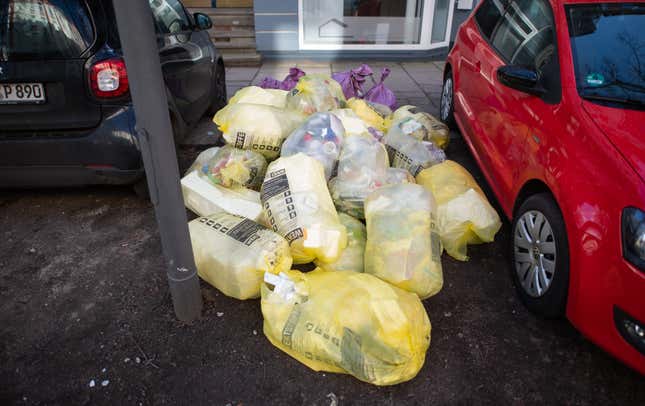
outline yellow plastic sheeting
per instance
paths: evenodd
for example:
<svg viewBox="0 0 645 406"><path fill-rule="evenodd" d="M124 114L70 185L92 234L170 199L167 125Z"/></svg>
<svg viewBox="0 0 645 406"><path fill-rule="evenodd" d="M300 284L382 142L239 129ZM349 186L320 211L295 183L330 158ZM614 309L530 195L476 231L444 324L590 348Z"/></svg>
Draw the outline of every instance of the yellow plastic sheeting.
<svg viewBox="0 0 645 406"><path fill-rule="evenodd" d="M236 148L253 150L262 154L267 159L274 159L279 156L282 143L291 132L304 122L306 116L296 112L279 109L271 106L255 104L238 103L228 105L222 109L215 115L213 120L221 131L226 142Z"/></svg>
<svg viewBox="0 0 645 406"><path fill-rule="evenodd" d="M443 149L447 147L449 140L449 129L447 125L428 113L424 112L412 112L417 107L409 105L405 105L397 109L391 116L392 124L400 125L407 135L411 136L421 141L431 141L437 146Z"/></svg>
<svg viewBox="0 0 645 406"><path fill-rule="evenodd" d="M372 274L398 287L417 294L422 300L439 292L443 284L440 241L435 229L434 220L436 206L431 194L421 186L414 184L399 184L380 188L371 193L365 201L365 210L367 226L367 239L365 255L365 272Z"/></svg>
<svg viewBox="0 0 645 406"><path fill-rule="evenodd" d="M331 113L338 117L344 126L345 132L346 137L357 136L371 137L367 126L363 120L350 108L332 110Z"/></svg>
<svg viewBox="0 0 645 406"><path fill-rule="evenodd" d="M345 98L342 89L338 83L329 76L321 74L309 74L301 77L295 87L287 96L287 109L291 109L309 115L318 112L325 112L345 107Z"/></svg>
<svg viewBox="0 0 645 406"><path fill-rule="evenodd" d="M289 270L292 264L292 259L287 241L277 234L253 221L221 211L206 217L198 218L188 223L195 261L199 276L207 282L228 296L242 300L259 297L261 284L265 272L278 273Z"/></svg>
<svg viewBox="0 0 645 406"><path fill-rule="evenodd" d="M373 105L361 99L352 98L347 101L347 106L353 110L356 115L366 123L368 127L372 127L382 132L386 132L390 125L390 120L386 111L379 112Z"/></svg>
<svg viewBox="0 0 645 406"><path fill-rule="evenodd" d="M287 157L281 157L269 165L261 190L261 199L266 219L276 232L285 237L290 244L294 263L301 264L310 262L317 258L326 262L334 262L339 258L347 243L346 228L340 223L337 212L329 193L322 164L315 159L301 153Z"/></svg>
<svg viewBox="0 0 645 406"><path fill-rule="evenodd" d="M501 225L501 221L495 209L491 206L483 192L468 171L456 162L448 160L447 161L424 170L417 175L417 183L422 185L433 194L438 205L437 216L437 226L444 248L453 258L464 261L468 259L467 252L467 245L492 242Z"/></svg>
<svg viewBox="0 0 645 406"><path fill-rule="evenodd" d="M244 103L251 104L267 105L282 109L286 108L286 103L288 91L277 89L266 89L256 86L248 86L237 91L234 96L230 98L228 104Z"/></svg>
<svg viewBox="0 0 645 406"><path fill-rule="evenodd" d="M327 263L317 260L313 262L321 268L327 271L345 271L364 272L364 256L366 241L366 227L362 222L344 213L339 213L339 218L342 225L346 228L347 232L348 244L338 260L331 263Z"/></svg>
<svg viewBox="0 0 645 406"><path fill-rule="evenodd" d="M263 284L261 305L264 318L264 333L272 344L314 370L350 374L363 381L377 385L391 385L407 381L415 377L423 365L430 342L431 325L424 307L417 296L393 286L369 274L350 272L328 272L318 269L306 274L291 270L280 277L268 275L275 285Z"/></svg>

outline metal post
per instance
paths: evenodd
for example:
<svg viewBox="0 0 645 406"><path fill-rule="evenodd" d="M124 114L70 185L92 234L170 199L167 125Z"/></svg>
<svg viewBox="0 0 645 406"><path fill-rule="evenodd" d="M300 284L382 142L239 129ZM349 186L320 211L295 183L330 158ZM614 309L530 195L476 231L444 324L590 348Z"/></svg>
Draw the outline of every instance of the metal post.
<svg viewBox="0 0 645 406"><path fill-rule="evenodd" d="M167 274L175 312L178 319L185 322L193 321L201 315L202 301L187 225L187 219L180 187L178 166L167 101L152 16L148 0L114 0L114 7L128 74L137 123L137 131L143 157L151 199L154 205L165 259L167 263Z"/></svg>

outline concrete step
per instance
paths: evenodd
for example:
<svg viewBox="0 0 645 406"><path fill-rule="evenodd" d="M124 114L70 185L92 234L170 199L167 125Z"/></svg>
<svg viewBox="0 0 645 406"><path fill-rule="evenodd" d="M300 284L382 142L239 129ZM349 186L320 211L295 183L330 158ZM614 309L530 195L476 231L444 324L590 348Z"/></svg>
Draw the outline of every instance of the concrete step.
<svg viewBox="0 0 645 406"><path fill-rule="evenodd" d="M193 7L188 10L192 13L198 12L206 14L210 16L217 15L253 15L253 8L217 8L207 7L209 8L201 7Z"/></svg>
<svg viewBox="0 0 645 406"><path fill-rule="evenodd" d="M259 66L261 63L261 55L256 52L252 53L240 52L230 52L227 50L223 50L222 55L226 66Z"/></svg>
<svg viewBox="0 0 645 406"><path fill-rule="evenodd" d="M234 48L240 48L244 49L249 48L255 50L256 46L255 38L237 38L233 37L231 38L220 38L214 41L214 45L219 49Z"/></svg>
<svg viewBox="0 0 645 406"><path fill-rule="evenodd" d="M229 27L219 27L209 30L210 37L216 40L222 38L255 38L255 32L254 28L250 27L245 27L231 26Z"/></svg>

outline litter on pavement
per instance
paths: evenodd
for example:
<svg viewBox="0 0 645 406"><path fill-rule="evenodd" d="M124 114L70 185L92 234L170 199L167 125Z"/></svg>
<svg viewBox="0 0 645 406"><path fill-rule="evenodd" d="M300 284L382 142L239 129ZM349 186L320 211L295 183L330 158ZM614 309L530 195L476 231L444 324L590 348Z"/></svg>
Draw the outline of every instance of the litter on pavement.
<svg viewBox="0 0 645 406"><path fill-rule="evenodd" d="M463 167L447 159L445 151L449 138L449 128L429 114L407 105L396 109L396 97L383 83L390 70L384 69L379 83L365 93L362 88L373 70L365 65L331 76L308 74L294 68L284 82L265 79L260 87L241 88L214 117L228 146L204 150L181 181L186 207L200 216L188 224L199 277L227 295L241 300L260 297L265 335L272 344L314 370L350 374L363 381L378 385L390 385L413 379L423 365L430 342L430 321L421 301L439 293L444 285L441 256L443 250L456 259L467 260L467 245L492 241L502 222L471 175ZM313 263L318 268L310 273L291 269L293 265Z"/></svg>

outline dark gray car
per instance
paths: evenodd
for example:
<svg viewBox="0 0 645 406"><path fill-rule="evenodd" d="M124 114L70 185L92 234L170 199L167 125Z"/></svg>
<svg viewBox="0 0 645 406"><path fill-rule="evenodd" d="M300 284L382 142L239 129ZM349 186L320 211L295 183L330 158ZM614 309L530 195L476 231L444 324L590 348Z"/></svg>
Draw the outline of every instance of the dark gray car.
<svg viewBox="0 0 645 406"><path fill-rule="evenodd" d="M137 183L145 176L136 133L134 113L129 94L127 71L123 59L111 0L0 0L0 187L30 187L98 184L104 183L121 184ZM189 15L179 0L149 0L158 35L159 54L164 76L174 134L177 140L205 114L213 114L226 103L225 71L222 58L211 42L208 31L212 26L209 16L202 14Z"/></svg>

